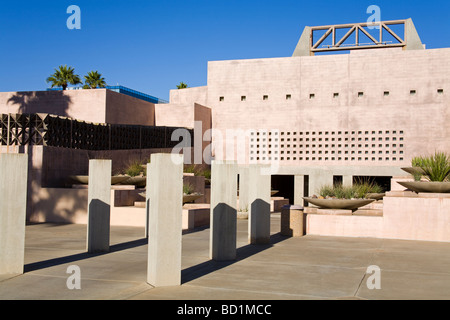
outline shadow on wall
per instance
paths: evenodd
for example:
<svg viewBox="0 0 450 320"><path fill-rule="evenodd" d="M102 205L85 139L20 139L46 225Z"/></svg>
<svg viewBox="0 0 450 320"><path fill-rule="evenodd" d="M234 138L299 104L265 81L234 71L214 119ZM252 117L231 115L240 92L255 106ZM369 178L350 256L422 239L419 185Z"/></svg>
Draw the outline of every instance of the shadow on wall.
<svg viewBox="0 0 450 320"><path fill-rule="evenodd" d="M35 91L33 92L16 92L7 100L7 104L16 105L18 106L17 113L29 114L38 113L45 113L62 116L71 117L68 113L70 105L72 102L72 98L63 91Z"/></svg>

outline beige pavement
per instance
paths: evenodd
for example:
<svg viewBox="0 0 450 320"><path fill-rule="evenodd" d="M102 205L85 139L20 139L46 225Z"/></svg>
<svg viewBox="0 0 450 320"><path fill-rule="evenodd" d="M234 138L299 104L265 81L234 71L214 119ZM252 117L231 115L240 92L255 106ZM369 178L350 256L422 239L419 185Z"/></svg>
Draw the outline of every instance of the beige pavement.
<svg viewBox="0 0 450 320"><path fill-rule="evenodd" d="M450 299L450 243L424 242L361 238L344 238L309 236L301 238L287 238L280 235L280 214L271 214L271 245L247 245L247 221L238 219L238 260L229 262L214 262L209 259L209 229L201 229L183 235L182 274L182 285L176 287L154 288L146 283L147 261L147 246L143 228L127 227L111 227L111 252L104 254L86 254L86 225L65 225L43 224L30 225L26 226L25 274L13 276L0 276L0 299L116 299L215 300L268 300L347 299ZM81 289L69 290L66 283L71 274L66 272L70 265L77 265L81 272ZM379 266L381 271L381 289L368 290L367 281L372 274L366 273L368 267L374 265Z"/></svg>

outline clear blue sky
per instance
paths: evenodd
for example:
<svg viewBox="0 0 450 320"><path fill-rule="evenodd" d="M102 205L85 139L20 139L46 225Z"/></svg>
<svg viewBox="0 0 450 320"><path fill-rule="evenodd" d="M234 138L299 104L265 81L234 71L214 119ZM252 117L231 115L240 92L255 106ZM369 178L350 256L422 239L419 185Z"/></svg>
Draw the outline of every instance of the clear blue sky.
<svg viewBox="0 0 450 320"><path fill-rule="evenodd" d="M369 16L366 12L369 5L378 5L381 9L381 20L392 20L412 18L422 40L430 49L450 47L450 0L433 1L401 0L343 1L257 0L173 0L153 1L131 0L126 1L104 0L56 0L52 1L2 1L0 8L0 91L44 90L49 87L45 80L58 65L66 64L74 67L77 74L84 76L88 71L97 70L102 73L109 85L118 84L165 99L169 98L169 91L182 81L192 87L207 85L207 62L217 60L244 59L291 56L304 26L365 22ZM66 13L67 7L72 4L81 7L81 30L70 30L65 26L70 14Z"/></svg>

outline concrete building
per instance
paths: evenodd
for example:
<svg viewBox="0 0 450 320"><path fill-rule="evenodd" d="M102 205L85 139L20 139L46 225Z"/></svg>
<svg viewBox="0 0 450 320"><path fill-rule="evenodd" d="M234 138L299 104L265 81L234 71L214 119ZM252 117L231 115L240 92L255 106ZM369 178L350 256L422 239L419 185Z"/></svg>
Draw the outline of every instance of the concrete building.
<svg viewBox="0 0 450 320"><path fill-rule="evenodd" d="M450 101L448 92L450 88L450 48L426 50L419 37L411 19L379 23L381 30L399 39L396 44L387 44L380 39L373 39L372 45L361 46L358 42L354 46L341 47L343 41L335 37L335 29L348 28L347 38L352 32L359 32L355 39L360 39L366 32L367 24L360 24L306 28L292 57L223 61L212 61L208 63L207 86L171 91L169 107L179 104L196 102L212 108L212 128L224 137L225 143L212 142L213 157L219 160L238 160L243 151L227 152L218 148L234 147L238 138L226 136L226 131L230 129L240 130L245 136L245 163L279 163L278 174L283 184L293 186L294 176L303 177L295 181L305 181L304 190L297 190L303 194L314 194L322 185L331 183L337 179L349 184L356 176L385 177L388 185L391 177L405 174L400 168L411 165L411 159L416 156L450 149ZM329 31L318 41L313 41L312 31L320 29ZM399 36L389 26L400 23L404 29L404 36ZM322 51L336 51L347 49L349 54L315 55ZM328 35L333 37L332 44L320 50L319 45ZM301 185L297 183L297 189L302 189Z"/></svg>
<svg viewBox="0 0 450 320"><path fill-rule="evenodd" d="M436 49L425 49L411 19L379 23L379 39L368 31L365 23L316 27L306 27L292 55L288 57L208 62L207 86L171 90L169 103L157 104L106 89L61 91L0 93L0 113L48 113L98 123L156 126L172 126L193 128L200 123L196 131L200 139L193 143L208 155L210 146L212 159L238 161L242 166L251 163L276 164L277 169L272 178L272 187L293 202L302 203L301 196L315 194L322 185L340 181L350 185L356 177L375 177L389 189L392 177L404 175L402 167L410 166L412 157L450 148L450 101L448 93L450 89L450 48ZM346 50L350 53L318 55L325 51L336 51ZM394 25L400 25L405 33L394 32ZM347 43L351 35L356 39L352 46ZM317 40L314 34L317 30L324 32ZM211 142L206 133L213 128ZM371 44L363 44L363 36ZM389 42L385 33L395 41ZM347 32L339 37L339 30ZM73 156L73 152L59 152ZM47 153L39 150L35 155ZM202 157L201 162L210 160Z"/></svg>

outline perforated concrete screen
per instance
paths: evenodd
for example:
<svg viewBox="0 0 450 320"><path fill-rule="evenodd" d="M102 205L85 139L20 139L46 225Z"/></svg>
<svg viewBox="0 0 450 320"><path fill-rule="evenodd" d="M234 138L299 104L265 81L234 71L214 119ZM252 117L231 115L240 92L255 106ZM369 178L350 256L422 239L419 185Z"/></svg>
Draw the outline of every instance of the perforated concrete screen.
<svg viewBox="0 0 450 320"><path fill-rule="evenodd" d="M308 163L313 162L326 162L331 164L335 162L362 162L395 163L404 161L406 148L405 134L404 130L399 130L360 130L356 131L346 130L322 131L254 131L250 132L249 157L250 162L280 161L286 164L297 164L300 162Z"/></svg>

